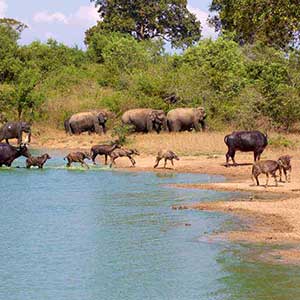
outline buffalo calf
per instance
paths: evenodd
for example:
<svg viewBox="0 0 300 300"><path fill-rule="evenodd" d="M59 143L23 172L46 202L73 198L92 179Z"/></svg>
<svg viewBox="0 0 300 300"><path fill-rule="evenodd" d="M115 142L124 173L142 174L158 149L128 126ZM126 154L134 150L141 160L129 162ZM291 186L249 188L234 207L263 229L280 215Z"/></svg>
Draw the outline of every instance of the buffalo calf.
<svg viewBox="0 0 300 300"><path fill-rule="evenodd" d="M291 180L291 169L292 171L291 163L291 159L292 157L288 155L282 155L284 156L280 156L278 160L279 168L280 180L282 183L282 170L284 174L286 182L290 182Z"/></svg>
<svg viewBox="0 0 300 300"><path fill-rule="evenodd" d="M280 167L278 161L270 160L265 160L263 161L259 161L254 163L252 169L252 180L254 181L255 178L257 186L259 186L259 182L258 177L260 174L265 174L266 176L266 187L268 186L269 176L270 174L274 179L276 187L278 184L276 177L276 171L279 170Z"/></svg>
<svg viewBox="0 0 300 300"><path fill-rule="evenodd" d="M140 155L140 153L135 149L118 148L116 149L110 153L111 162L110 166L111 168L114 163L115 165L115 160L120 157L128 157L130 160L132 164L132 166L135 166L136 162L132 157L132 155Z"/></svg>
<svg viewBox="0 0 300 300"><path fill-rule="evenodd" d="M155 169L159 164L159 163L163 158L164 160L164 168L166 168L167 162L169 159L174 167L174 163L173 160L179 160L178 156L172 151L170 150L160 150L156 158L156 162L154 166Z"/></svg>
<svg viewBox="0 0 300 300"><path fill-rule="evenodd" d="M44 165L48 159L52 159L51 158L47 153L41 156L37 157L31 156L26 159L26 168L31 168L31 166L37 166L39 168L43 168Z"/></svg>
<svg viewBox="0 0 300 300"><path fill-rule="evenodd" d="M67 159L68 162L66 166L69 167L70 167L72 163L77 162L77 163L81 163L81 165L86 167L89 168L89 166L85 163L84 159L91 159L90 155L88 153L78 152L71 152L73 153L69 153L64 159L65 160Z"/></svg>

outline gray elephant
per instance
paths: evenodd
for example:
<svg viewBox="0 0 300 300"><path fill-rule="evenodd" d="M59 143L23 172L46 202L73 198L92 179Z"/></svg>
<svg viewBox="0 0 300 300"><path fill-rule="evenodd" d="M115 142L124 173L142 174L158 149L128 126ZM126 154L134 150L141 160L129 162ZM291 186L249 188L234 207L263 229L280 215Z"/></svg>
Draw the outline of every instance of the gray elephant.
<svg viewBox="0 0 300 300"><path fill-rule="evenodd" d="M7 144L9 144L9 139L18 139L18 144L19 146L22 142L22 138L23 132L27 133L26 142L26 143L30 143L31 139L31 128L29 123L25 122L7 122L0 130L0 142L5 139Z"/></svg>
<svg viewBox="0 0 300 300"><path fill-rule="evenodd" d="M168 128L170 132L189 131L193 130L200 131L200 125L203 131L205 130L205 121L206 115L205 110L202 106L197 108L180 108L174 109L168 112L167 116L167 120Z"/></svg>
<svg viewBox="0 0 300 300"><path fill-rule="evenodd" d="M95 132L100 135L101 131L105 134L106 132L107 112L103 110L94 110L96 111L83 112L72 115L70 118L65 120L64 123L65 131L71 135L74 134L80 134L87 131L89 134L93 132Z"/></svg>
<svg viewBox="0 0 300 300"><path fill-rule="evenodd" d="M154 130L158 133L162 130L167 130L167 121L165 113L161 110L147 109L140 108L142 109L134 109L126 111L122 116L122 120L123 124L130 125L134 126L134 130L137 132L142 132L146 133L150 132Z"/></svg>

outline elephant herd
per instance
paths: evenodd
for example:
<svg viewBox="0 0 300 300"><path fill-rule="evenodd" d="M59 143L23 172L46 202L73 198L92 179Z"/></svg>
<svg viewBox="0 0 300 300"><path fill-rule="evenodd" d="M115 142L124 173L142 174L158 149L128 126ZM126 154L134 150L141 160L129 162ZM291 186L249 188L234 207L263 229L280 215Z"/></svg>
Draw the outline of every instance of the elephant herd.
<svg viewBox="0 0 300 300"><path fill-rule="evenodd" d="M163 110L159 110L143 108L127 110L121 117L122 124L131 126L135 132L139 132L148 133L154 131L158 133L162 131L176 132L183 131L192 131L193 129L196 131L205 130L205 123L206 113L204 107L200 107L196 108L179 108L171 110L166 114ZM106 110L93 110L93 111L77 113L64 121L65 132L71 134L80 134L84 132L92 133L93 132L100 134L101 132L106 133L106 123L109 118L113 116L113 114Z"/></svg>

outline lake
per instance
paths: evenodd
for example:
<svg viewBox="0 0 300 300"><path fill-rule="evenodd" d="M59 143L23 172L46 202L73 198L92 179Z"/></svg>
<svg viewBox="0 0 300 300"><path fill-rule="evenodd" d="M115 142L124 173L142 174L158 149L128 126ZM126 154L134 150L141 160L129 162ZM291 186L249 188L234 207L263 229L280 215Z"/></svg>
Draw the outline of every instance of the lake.
<svg viewBox="0 0 300 300"><path fill-rule="evenodd" d="M208 239L209 235L217 230L224 230L237 226L238 221L225 214L197 211L176 211L171 209L172 205L176 204L218 200L231 198L232 194L219 192L170 188L167 184L221 181L225 178L205 175L185 174L173 174L163 175L150 173L121 172L99 167L87 171L79 167L68 170L64 166L64 162L60 156L49 161L44 170L17 168L0 170L1 201L0 218L0 300L49 300L152 299L279 299L300 299L300 272L298 267L269 265L261 262L255 262L247 255L253 248L257 249L261 246L231 244L223 241L213 242ZM14 165L24 166L24 159L19 159Z"/></svg>

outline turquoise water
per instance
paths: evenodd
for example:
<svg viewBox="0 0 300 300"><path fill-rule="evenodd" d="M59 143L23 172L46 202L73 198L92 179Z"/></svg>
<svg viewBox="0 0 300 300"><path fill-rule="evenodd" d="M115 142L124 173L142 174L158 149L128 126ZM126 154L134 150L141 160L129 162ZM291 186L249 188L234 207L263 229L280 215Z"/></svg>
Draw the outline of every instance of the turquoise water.
<svg viewBox="0 0 300 300"><path fill-rule="evenodd" d="M215 231L236 225L234 220L223 214L194 211L175 211L169 208L175 204L223 199L233 196L228 193L169 188L166 184L218 181L224 178L201 175L183 174L164 176L148 173L124 173L98 168L87 171L83 168L65 169L62 158L52 159L44 170L27 170L23 168L1 169L0 174L1 204L0 211L0 300L31 300L42 299L46 300L155 299L300 299L300 273L296 267L273 266L247 260L242 254L246 252L244 246L210 242L205 238ZM21 158L13 166L23 166L24 162Z"/></svg>

